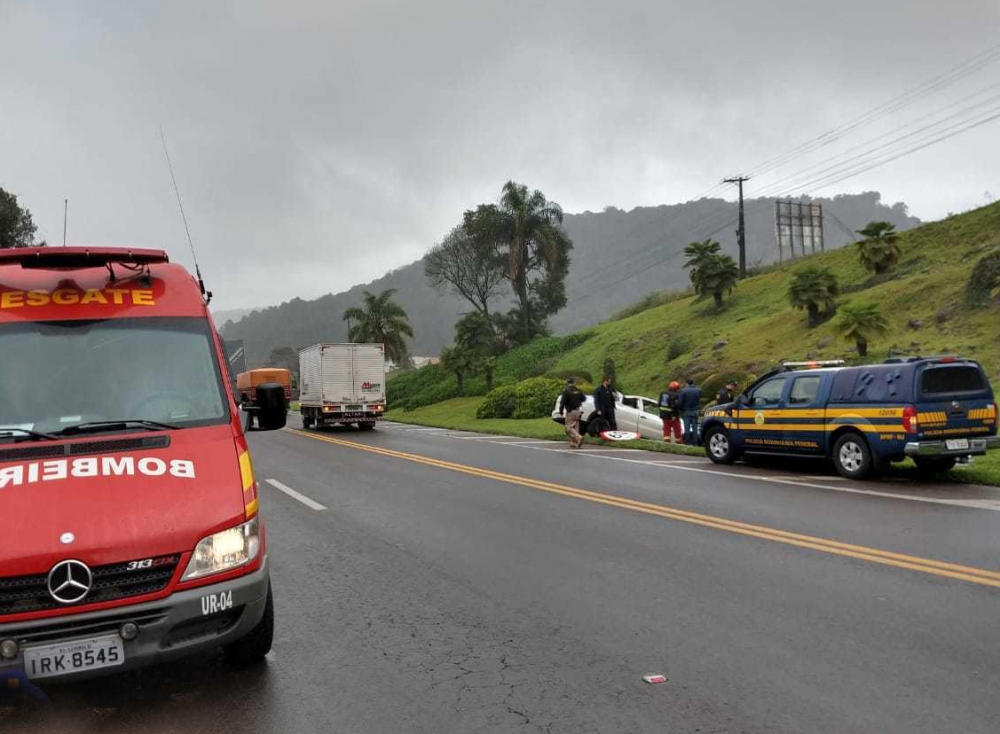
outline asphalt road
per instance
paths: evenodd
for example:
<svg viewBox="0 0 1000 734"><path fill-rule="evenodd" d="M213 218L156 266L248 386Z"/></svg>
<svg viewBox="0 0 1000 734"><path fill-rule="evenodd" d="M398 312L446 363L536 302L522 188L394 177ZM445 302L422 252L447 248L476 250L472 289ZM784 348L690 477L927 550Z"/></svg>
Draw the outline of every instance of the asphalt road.
<svg viewBox="0 0 1000 734"><path fill-rule="evenodd" d="M49 709L0 708L0 732L303 732L991 732L998 732L1000 675L1000 492L983 488L898 482L849 483L817 468L774 465L720 469L698 458L613 450L570 452L561 444L387 425L374 432L258 433L251 440L269 538L278 620L274 650L264 666L234 671L216 654L130 675L45 689L54 702ZM642 682L645 673L663 673L669 680L657 686Z"/></svg>

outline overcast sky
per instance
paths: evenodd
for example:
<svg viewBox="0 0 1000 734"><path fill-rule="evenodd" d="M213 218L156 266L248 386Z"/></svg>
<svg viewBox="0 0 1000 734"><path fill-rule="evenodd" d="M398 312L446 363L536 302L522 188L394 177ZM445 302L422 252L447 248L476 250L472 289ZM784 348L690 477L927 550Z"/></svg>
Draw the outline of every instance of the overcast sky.
<svg viewBox="0 0 1000 734"><path fill-rule="evenodd" d="M176 261L191 262L158 135L163 126L205 276L221 308L269 305L297 295L309 298L363 282L419 257L471 207L494 198L509 177L540 188L569 212L680 202L865 112L1000 42L1000 0L766 0L645 0L353 0L94 2L0 0L0 186L19 195L49 243L62 243L63 198L69 198L69 243L165 247ZM1000 119L952 139L814 193L824 195L878 189L886 202L904 201L925 220L986 203L988 192L1000 197ZM770 175L773 181L960 101L989 103L986 87L1000 84L1000 60L837 142ZM746 186L748 195L768 184L763 175Z"/></svg>

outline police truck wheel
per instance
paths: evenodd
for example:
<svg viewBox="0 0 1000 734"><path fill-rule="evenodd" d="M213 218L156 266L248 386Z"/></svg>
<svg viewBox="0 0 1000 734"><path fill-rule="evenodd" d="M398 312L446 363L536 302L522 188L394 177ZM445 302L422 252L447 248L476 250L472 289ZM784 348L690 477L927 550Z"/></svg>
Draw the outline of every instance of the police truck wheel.
<svg viewBox="0 0 1000 734"><path fill-rule="evenodd" d="M917 469L917 473L922 476L930 476L949 471L956 465L957 459L952 455L947 457L915 457L914 460Z"/></svg>
<svg viewBox="0 0 1000 734"><path fill-rule="evenodd" d="M269 585L264 613L260 621L247 635L233 643L224 647L224 653L228 662L237 666L247 666L262 660L271 649L273 640L274 622L274 611L272 591Z"/></svg>
<svg viewBox="0 0 1000 734"><path fill-rule="evenodd" d="M874 463L871 451L865 439L859 434L851 432L843 435L836 441L833 451L833 461L838 473L846 478L858 480L865 478L872 472Z"/></svg>
<svg viewBox="0 0 1000 734"><path fill-rule="evenodd" d="M731 464L736 460L737 455L732 443L731 438L727 431L723 428L719 427L713 427L703 436L703 440L706 452L708 456L714 463L721 464Z"/></svg>

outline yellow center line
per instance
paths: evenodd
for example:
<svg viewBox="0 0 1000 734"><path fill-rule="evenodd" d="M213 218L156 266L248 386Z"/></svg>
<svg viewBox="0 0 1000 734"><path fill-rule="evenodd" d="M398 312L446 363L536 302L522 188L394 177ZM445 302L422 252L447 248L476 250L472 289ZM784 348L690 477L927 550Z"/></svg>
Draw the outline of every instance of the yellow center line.
<svg viewBox="0 0 1000 734"><path fill-rule="evenodd" d="M794 546L965 581L972 583L1000 588L1000 572L930 559L832 540L675 508L567 486L545 481L442 460L293 429L285 429L294 434L332 444L447 470L610 506Z"/></svg>

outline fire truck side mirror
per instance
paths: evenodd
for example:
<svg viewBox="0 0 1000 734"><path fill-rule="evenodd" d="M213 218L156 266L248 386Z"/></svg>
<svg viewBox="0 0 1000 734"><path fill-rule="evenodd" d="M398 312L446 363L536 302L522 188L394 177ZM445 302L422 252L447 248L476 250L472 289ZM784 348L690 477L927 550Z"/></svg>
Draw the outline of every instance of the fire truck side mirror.
<svg viewBox="0 0 1000 734"><path fill-rule="evenodd" d="M257 387L257 424L261 430L277 430L285 427L287 419L287 407L284 387L276 383L265 383Z"/></svg>

